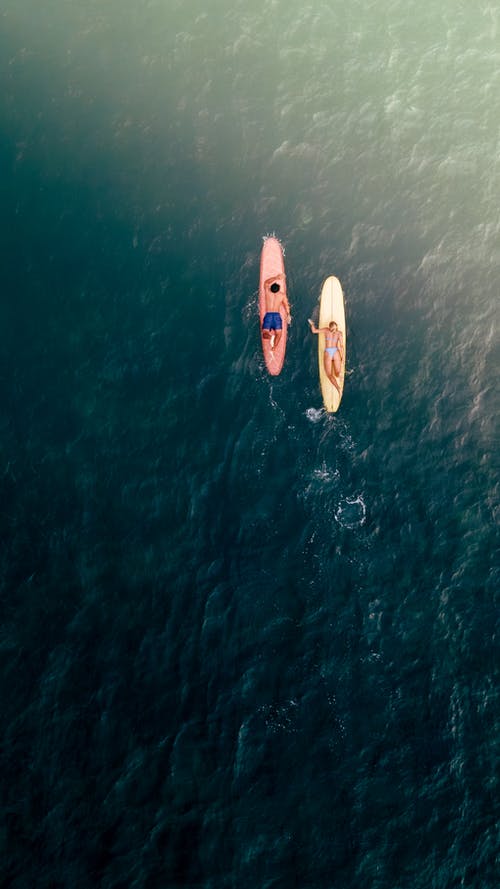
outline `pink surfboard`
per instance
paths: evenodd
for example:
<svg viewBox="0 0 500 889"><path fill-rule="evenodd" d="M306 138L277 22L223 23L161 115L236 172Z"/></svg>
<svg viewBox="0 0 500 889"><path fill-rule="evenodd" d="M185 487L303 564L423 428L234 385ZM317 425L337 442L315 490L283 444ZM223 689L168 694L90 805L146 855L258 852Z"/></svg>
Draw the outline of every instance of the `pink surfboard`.
<svg viewBox="0 0 500 889"><path fill-rule="evenodd" d="M278 375L282 369L285 356L287 336L287 316L282 305L280 309L280 313L282 320L282 335L278 344L274 350L271 349L271 341L262 337L262 324L266 310L266 305L264 287L264 282L271 277L280 274L285 274L283 251L281 244L275 237L265 237L262 249L260 266L259 301L260 331L263 354L268 372L272 375Z"/></svg>

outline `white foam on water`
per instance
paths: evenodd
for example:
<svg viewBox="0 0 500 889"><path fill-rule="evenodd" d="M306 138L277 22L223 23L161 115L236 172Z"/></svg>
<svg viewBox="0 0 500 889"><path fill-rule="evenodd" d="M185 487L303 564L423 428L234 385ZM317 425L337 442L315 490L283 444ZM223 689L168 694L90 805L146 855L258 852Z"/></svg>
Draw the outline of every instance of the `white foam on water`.
<svg viewBox="0 0 500 889"><path fill-rule="evenodd" d="M321 420L325 413L324 409L320 408L314 408L312 407L307 409L305 413L307 417L310 422L316 424Z"/></svg>
<svg viewBox="0 0 500 889"><path fill-rule="evenodd" d="M362 494L352 498L347 497L339 503L335 511L335 519L343 528L353 529L363 525L366 520L366 506Z"/></svg>
<svg viewBox="0 0 500 889"><path fill-rule="evenodd" d="M312 474L314 479L323 482L328 483L340 480L340 473L338 469L333 469L329 468L324 460L322 464L319 469L315 469Z"/></svg>

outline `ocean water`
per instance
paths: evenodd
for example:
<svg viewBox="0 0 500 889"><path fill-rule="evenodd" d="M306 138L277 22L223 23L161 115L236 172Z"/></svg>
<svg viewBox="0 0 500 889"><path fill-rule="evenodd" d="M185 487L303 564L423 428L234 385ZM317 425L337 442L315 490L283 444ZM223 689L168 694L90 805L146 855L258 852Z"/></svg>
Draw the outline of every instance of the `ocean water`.
<svg viewBox="0 0 500 889"><path fill-rule="evenodd" d="M277 0L133 0L3 0L0 10L1 320L1 769L0 884L7 887L135 889L495 889L499 878L498 460L498 297L500 273L500 8L490 0L304 2ZM283 242L293 320L283 372L276 380L266 375L259 344L257 296L261 239L272 232ZM338 414L324 414L318 384L316 345L307 328L326 275L338 275L345 293L349 374Z"/></svg>

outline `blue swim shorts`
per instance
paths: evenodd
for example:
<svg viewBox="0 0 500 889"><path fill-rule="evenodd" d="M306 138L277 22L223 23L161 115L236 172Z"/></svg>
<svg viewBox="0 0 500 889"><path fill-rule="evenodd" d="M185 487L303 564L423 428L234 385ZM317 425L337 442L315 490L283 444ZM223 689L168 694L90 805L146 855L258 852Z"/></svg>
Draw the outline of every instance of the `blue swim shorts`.
<svg viewBox="0 0 500 889"><path fill-rule="evenodd" d="M282 320L281 316L279 312L267 312L264 317L262 325L262 330L282 330Z"/></svg>

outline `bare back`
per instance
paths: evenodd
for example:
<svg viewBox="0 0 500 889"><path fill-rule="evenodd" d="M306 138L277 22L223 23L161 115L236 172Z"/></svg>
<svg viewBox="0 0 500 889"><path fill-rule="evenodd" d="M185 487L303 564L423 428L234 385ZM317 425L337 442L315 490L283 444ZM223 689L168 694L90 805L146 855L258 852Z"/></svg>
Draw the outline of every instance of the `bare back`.
<svg viewBox="0 0 500 889"><path fill-rule="evenodd" d="M279 312L281 305L283 305L286 311L289 313L290 309L286 293L286 280L285 275L280 274L267 279L264 283L264 289L266 304L266 312ZM271 290L271 284L279 284L279 289L276 293Z"/></svg>

